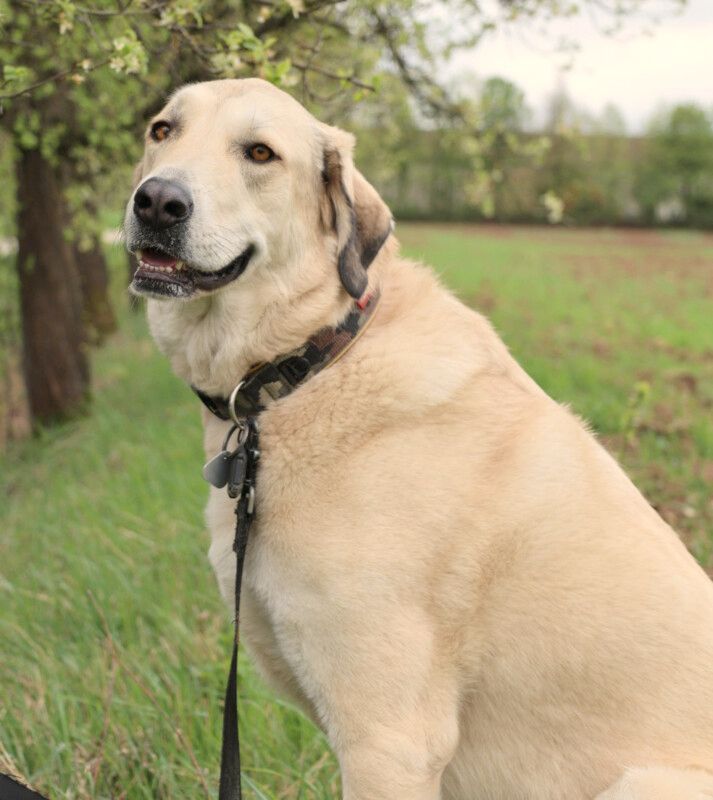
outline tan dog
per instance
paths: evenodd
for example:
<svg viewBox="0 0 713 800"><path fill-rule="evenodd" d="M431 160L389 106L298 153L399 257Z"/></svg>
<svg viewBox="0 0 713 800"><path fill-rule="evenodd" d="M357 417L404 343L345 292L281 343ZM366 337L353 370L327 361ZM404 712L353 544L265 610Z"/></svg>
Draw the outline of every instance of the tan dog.
<svg viewBox="0 0 713 800"><path fill-rule="evenodd" d="M391 224L387 207L351 164L352 136L321 124L289 96L259 80L190 85L175 94L149 132L137 190L126 214L127 243L143 259L133 289L152 296L147 307L152 333L180 378L210 394L227 395L252 365L293 349L320 327L338 323L368 283L382 294L371 325L342 358L262 413L256 521L251 534L244 583L243 635L263 676L300 706L326 733L340 761L346 800L590 800L689 800L713 797L713 585L679 541L579 420L548 397L517 365L485 319L456 300L426 268L401 258L392 235L370 262ZM210 556L226 601L233 601L233 505L223 491L212 489L206 514L212 537ZM217 453L227 425L205 414L206 454Z"/></svg>

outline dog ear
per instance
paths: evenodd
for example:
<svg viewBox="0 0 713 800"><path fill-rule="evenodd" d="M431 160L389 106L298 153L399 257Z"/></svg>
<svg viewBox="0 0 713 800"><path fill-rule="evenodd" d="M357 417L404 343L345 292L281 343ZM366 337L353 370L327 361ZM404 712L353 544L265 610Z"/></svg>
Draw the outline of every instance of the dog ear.
<svg viewBox="0 0 713 800"><path fill-rule="evenodd" d="M322 216L325 227L337 234L337 264L339 276L344 289L354 298L359 299L365 291L368 281L366 271L393 230L393 222L390 210L375 190L354 167L352 157L354 137L340 130L324 126L327 130L327 142L324 149L323 179L325 187L325 199Z"/></svg>

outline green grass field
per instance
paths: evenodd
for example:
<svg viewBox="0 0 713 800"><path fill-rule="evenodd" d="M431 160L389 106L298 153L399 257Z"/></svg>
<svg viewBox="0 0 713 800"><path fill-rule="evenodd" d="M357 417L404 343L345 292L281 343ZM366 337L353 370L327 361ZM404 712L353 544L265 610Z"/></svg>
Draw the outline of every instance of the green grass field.
<svg viewBox="0 0 713 800"><path fill-rule="evenodd" d="M95 356L93 416L45 433L5 453L0 488L0 771L15 771L53 798L214 798L217 784L221 701L232 633L206 558L208 541L201 516L207 490L200 476L202 453L198 403L155 351L141 318L123 309L121 331ZM489 316L515 355L547 391L585 417L707 569L713 567L713 236L694 233L653 233L403 225L398 231L407 254L431 262L463 299ZM339 797L337 766L323 737L286 704L274 698L242 660L241 721L246 797L323 800ZM124 259L116 253L118 283Z"/></svg>

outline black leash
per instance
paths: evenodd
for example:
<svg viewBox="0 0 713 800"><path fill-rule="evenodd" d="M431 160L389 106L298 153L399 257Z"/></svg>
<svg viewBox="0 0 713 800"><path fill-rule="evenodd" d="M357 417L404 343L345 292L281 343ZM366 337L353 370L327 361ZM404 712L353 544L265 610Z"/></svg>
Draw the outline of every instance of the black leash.
<svg viewBox="0 0 713 800"><path fill-rule="evenodd" d="M237 668L239 641L239 617L242 576L250 529L254 513L256 468L259 457L258 440L258 427L255 418L249 417L240 425L234 425L226 438L221 453L209 462L204 469L204 474L209 471L211 477L205 476L215 485L224 477L221 487L227 484L228 493L231 498L237 498L235 535L233 546L236 556L235 604L234 637L232 655L224 705L219 800L242 800L237 697ZM235 430L239 430L237 448L231 452L226 449Z"/></svg>
<svg viewBox="0 0 713 800"><path fill-rule="evenodd" d="M345 318L337 326L321 328L299 347L268 362L255 365L235 387L229 397L212 396L193 386L193 390L209 411L219 419L233 422L219 453L206 463L203 469L203 477L216 488L227 487L229 497L237 498L235 534L233 548L236 554L235 609L234 642L224 708L219 800L242 800L241 785L237 702L237 662L239 642L239 615L242 575L250 528L254 514L256 469L259 456L257 415L272 402L287 396L308 379L338 359L364 331L372 318L380 297L380 290L376 289L356 302ZM238 434L235 450L229 449L230 441L236 430Z"/></svg>

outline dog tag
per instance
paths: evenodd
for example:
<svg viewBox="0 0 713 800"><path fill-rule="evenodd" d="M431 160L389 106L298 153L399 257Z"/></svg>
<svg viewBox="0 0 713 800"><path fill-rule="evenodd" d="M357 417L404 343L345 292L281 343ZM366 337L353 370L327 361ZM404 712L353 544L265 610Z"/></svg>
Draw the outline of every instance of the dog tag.
<svg viewBox="0 0 713 800"><path fill-rule="evenodd" d="M212 485L217 488L221 488L225 486L228 481L230 471L230 467L234 454L226 450L222 450L205 464L202 470L203 478Z"/></svg>
<svg viewBox="0 0 713 800"><path fill-rule="evenodd" d="M232 457L228 466L228 474L227 481L228 487L227 491L230 498L235 498L240 495L245 479L247 468L247 453L245 447L241 446L235 452Z"/></svg>

